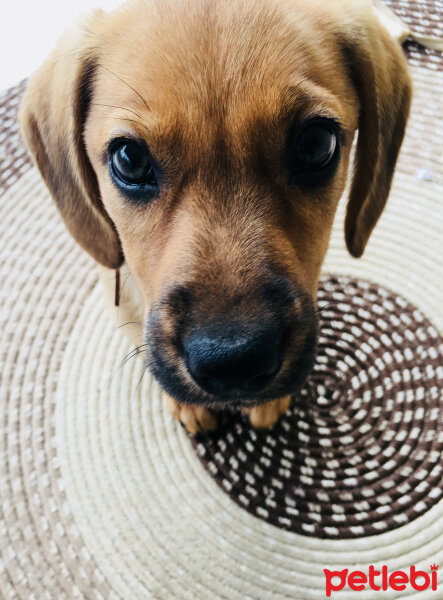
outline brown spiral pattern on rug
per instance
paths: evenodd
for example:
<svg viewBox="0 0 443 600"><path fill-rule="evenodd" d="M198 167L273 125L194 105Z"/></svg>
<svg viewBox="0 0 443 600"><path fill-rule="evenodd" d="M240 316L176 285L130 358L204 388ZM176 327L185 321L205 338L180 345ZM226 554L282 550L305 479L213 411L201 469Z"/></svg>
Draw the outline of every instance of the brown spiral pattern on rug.
<svg viewBox="0 0 443 600"><path fill-rule="evenodd" d="M434 327L420 312L401 298L375 284L341 276L322 280L318 297L321 316L318 356L312 373L298 397L293 399L290 410L272 430L253 430L244 416L229 417L229 426L221 426L216 432L196 437L193 442L198 455L209 472L236 503L258 517L287 530L323 538L345 538L372 535L397 528L424 513L443 496L441 455L443 448L443 411L441 406L443 374L443 341Z"/></svg>

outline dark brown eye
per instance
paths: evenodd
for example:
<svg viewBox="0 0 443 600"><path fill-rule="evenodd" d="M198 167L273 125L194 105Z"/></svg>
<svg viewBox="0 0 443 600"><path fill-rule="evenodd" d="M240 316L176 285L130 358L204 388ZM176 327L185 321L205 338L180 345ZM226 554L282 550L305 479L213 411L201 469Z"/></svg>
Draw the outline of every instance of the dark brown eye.
<svg viewBox="0 0 443 600"><path fill-rule="evenodd" d="M338 139L336 127L326 119L314 121L305 125L298 134L295 142L293 158L295 173L299 172L304 173L316 171L321 171L327 167L337 155L338 147Z"/></svg>
<svg viewBox="0 0 443 600"><path fill-rule="evenodd" d="M153 186L157 187L157 179L155 173L152 159L148 149L143 143L134 140L122 139L116 141L111 147L109 153L110 157L111 175L121 183L136 186Z"/></svg>

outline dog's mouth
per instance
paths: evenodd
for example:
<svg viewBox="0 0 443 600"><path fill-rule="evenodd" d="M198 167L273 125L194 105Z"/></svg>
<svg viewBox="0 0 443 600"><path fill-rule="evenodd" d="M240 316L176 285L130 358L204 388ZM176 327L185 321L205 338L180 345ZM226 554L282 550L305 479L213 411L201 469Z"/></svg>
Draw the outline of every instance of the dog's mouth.
<svg viewBox="0 0 443 600"><path fill-rule="evenodd" d="M297 298L297 310L292 310L289 302L285 308L272 312L272 317L259 321L255 318L228 320L213 320L208 323L189 326L189 313L184 328L180 317L175 316L171 324L171 307L157 306L151 310L146 329L147 365L166 393L179 402L216 408L247 408L298 393L314 364L316 351L318 323L313 301L308 295Z"/></svg>

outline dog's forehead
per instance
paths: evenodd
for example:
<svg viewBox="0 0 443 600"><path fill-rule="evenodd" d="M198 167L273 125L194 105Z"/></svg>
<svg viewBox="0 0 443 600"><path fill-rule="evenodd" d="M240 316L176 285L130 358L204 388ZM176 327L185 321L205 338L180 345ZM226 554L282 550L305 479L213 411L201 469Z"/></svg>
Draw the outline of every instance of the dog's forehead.
<svg viewBox="0 0 443 600"><path fill-rule="evenodd" d="M326 10L312 9L312 3L296 0L290 4L272 0L242 1L182 0L150 2L136 0L110 17L103 33L104 44L98 76L99 96L109 104L117 104L143 114L144 122L164 128L168 123L188 121L194 126L199 119L214 124L219 120L231 119L233 130L246 120L256 118L273 120L291 102L305 106L307 100L339 112L344 110L337 98L349 96L349 82L342 64L338 42Z"/></svg>

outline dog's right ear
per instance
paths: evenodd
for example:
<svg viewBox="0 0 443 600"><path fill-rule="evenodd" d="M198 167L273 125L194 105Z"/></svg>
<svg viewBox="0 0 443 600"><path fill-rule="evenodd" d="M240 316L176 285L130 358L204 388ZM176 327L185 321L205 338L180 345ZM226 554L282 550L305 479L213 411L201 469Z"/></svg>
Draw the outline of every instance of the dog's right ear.
<svg viewBox="0 0 443 600"><path fill-rule="evenodd" d="M30 82L23 98L20 113L20 124L23 137L45 181L70 232L79 244L100 263L111 268L118 268L123 263L123 255L116 230L101 201L97 179L86 152L83 136L83 130L93 90L94 74L98 59L97 40L90 31L106 14L96 10L85 24L85 28L74 27L65 34L45 63Z"/></svg>

